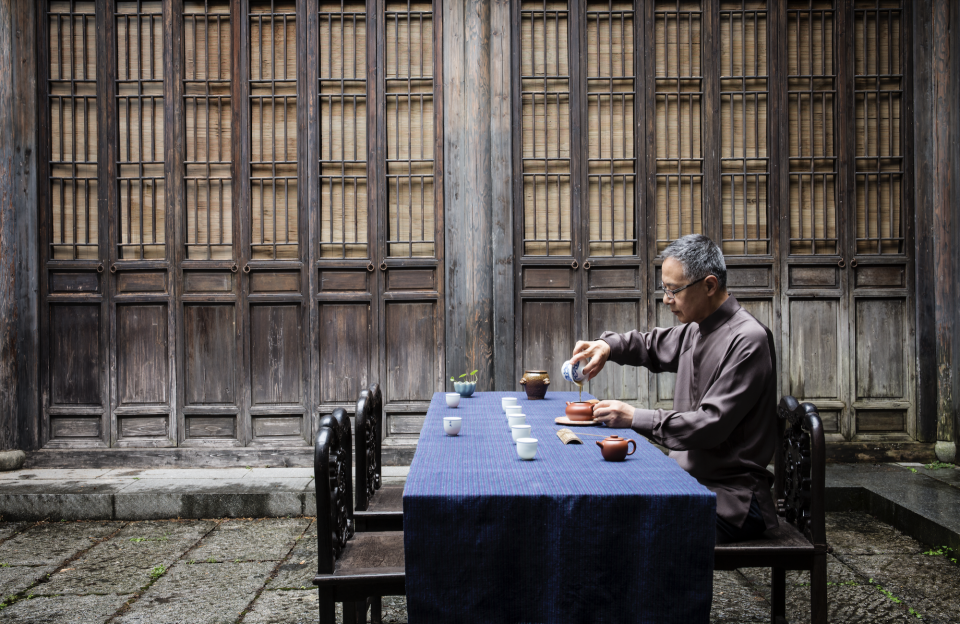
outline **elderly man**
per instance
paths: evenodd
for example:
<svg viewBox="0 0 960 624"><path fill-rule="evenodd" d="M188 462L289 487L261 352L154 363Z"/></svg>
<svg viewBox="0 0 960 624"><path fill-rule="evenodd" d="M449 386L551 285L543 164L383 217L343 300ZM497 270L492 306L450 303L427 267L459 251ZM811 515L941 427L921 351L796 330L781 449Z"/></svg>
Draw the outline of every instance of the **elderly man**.
<svg viewBox="0 0 960 624"><path fill-rule="evenodd" d="M770 331L745 310L726 290L726 268L721 250L705 235L688 235L677 240L663 251L662 280L663 299L682 324L670 328L620 334L605 331L597 342L578 341L571 361L590 360L583 369L588 379L600 372L606 362L646 367L654 372L677 372L673 410L635 408L617 400L604 400L595 406L594 415L609 427L631 428L671 450L670 456L701 483L717 494L717 543L753 539L779 523L770 491L773 479L766 468L776 449L777 404L773 338Z"/></svg>

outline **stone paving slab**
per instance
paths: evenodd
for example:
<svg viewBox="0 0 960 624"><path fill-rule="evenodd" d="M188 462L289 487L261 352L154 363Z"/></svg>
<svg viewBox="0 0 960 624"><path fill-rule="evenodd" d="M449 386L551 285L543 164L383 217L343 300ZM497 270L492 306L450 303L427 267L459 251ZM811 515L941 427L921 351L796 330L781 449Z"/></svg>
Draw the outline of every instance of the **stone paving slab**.
<svg viewBox="0 0 960 624"><path fill-rule="evenodd" d="M953 622L960 621L960 567L948 561L945 557L920 554L901 556L880 555L876 556L848 556L843 559L849 565L859 570L875 583L899 598L921 613L926 621Z"/></svg>
<svg viewBox="0 0 960 624"><path fill-rule="evenodd" d="M290 589L305 589L313 587L312 582L317 570L318 552L316 526L314 522L304 533L289 556L278 569L276 574L267 585L267 590Z"/></svg>
<svg viewBox="0 0 960 624"><path fill-rule="evenodd" d="M0 567L0 602L25 590L44 579L58 568L58 565L47 565L43 566L16 566Z"/></svg>
<svg viewBox="0 0 960 624"><path fill-rule="evenodd" d="M31 526L0 524L0 552L12 558L8 568L0 567L0 584L8 573L24 579L0 611L1 622L75 623L186 622L272 623L317 621L317 594L311 583L316 565L316 530L310 518L187 521L39 523ZM960 621L960 567L923 545L865 513L829 513L827 519L828 541L835 549L828 559L829 622L857 624L954 623ZM746 569L715 572L711 622L718 624L759 624L769 622L769 569ZM787 616L791 624L809 621L809 574L800 572L787 573ZM384 597L384 622L406 622L406 603L404 597ZM163 565L162 572L152 573L157 565ZM57 570L49 579L47 570Z"/></svg>
<svg viewBox="0 0 960 624"><path fill-rule="evenodd" d="M39 523L3 542L0 546L0 563L25 566L44 565L58 565L77 553L92 547L101 540L121 528L122 524L111 522L70 522L66 523Z"/></svg>
<svg viewBox="0 0 960 624"><path fill-rule="evenodd" d="M31 526L34 523L26 522L10 522L8 523L0 523L0 541L5 540L15 534L22 531Z"/></svg>
<svg viewBox="0 0 960 624"><path fill-rule="evenodd" d="M734 624L759 623L767 624L770 620L770 604L738 571L714 571L713 599L710 616L710 622L717 624Z"/></svg>
<svg viewBox="0 0 960 624"><path fill-rule="evenodd" d="M6 624L103 624L131 597L124 595L101 595L80 595L44 596L22 600L0 611L0 618Z"/></svg>
<svg viewBox="0 0 960 624"><path fill-rule="evenodd" d="M28 480L33 479L59 481L64 480L95 479L103 476L112 471L109 469L23 469L18 471L0 472L0 481L23 480Z"/></svg>
<svg viewBox="0 0 960 624"><path fill-rule="evenodd" d="M96 546L37 588L34 593L47 595L62 594L82 594L99 593L132 594L150 583L152 570L158 566L169 567L217 525L214 521L169 521L165 522L140 522L127 524L114 536Z"/></svg>
<svg viewBox="0 0 960 624"><path fill-rule="evenodd" d="M863 512L837 512L826 515L826 529L829 536L829 544L836 553L866 555L919 553L922 548L918 542L904 535L889 525L877 522L876 519Z"/></svg>
<svg viewBox="0 0 960 624"><path fill-rule="evenodd" d="M212 564L185 564L181 562L162 577L138 598L123 615L113 621L117 624L153 624L157 622L188 622L192 624L232 624L237 621L263 585L276 563L271 562L252 562Z"/></svg>
<svg viewBox="0 0 960 624"><path fill-rule="evenodd" d="M287 520L271 518L262 518L256 520L244 519L230 520L220 523L215 530L208 535L199 546L190 553L190 558L199 561L208 561L212 559L219 562L240 560L245 561L280 561L289 554L312 520L301 518Z"/></svg>

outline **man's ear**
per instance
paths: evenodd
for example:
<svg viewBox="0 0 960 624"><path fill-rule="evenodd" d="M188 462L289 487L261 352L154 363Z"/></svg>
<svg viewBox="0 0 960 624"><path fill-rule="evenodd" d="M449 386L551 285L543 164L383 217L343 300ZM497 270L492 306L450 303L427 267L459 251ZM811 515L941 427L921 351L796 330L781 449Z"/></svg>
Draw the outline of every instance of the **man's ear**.
<svg viewBox="0 0 960 624"><path fill-rule="evenodd" d="M704 280L706 284L707 288L707 296L711 297L718 293L719 285L719 281L717 277L713 275L709 275Z"/></svg>

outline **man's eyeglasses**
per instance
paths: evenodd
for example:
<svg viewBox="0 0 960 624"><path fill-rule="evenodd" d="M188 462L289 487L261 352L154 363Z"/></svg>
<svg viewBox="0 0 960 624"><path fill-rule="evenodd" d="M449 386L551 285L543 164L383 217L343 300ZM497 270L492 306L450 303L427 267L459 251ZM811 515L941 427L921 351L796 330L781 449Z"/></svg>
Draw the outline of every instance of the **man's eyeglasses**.
<svg viewBox="0 0 960 624"><path fill-rule="evenodd" d="M704 276L684 286L680 287L676 289L667 289L661 281L660 288L664 293L665 298L676 299L676 294L688 288L709 277L709 274Z"/></svg>

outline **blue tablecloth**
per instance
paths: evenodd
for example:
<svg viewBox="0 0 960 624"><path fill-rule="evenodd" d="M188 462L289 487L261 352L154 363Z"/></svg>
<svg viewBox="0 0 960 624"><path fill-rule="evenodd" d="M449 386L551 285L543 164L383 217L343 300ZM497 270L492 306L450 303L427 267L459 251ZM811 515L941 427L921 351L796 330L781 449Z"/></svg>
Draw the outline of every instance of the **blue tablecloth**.
<svg viewBox="0 0 960 624"><path fill-rule="evenodd" d="M715 530L715 496L635 432L594 427L571 428L581 434L617 434L638 440L637 452L622 463L605 462L594 441L601 438L582 435L583 445L562 445L553 419L564 414L565 400L576 400L576 393L550 392L545 400L528 401L522 393L478 393L461 401L458 409L446 408L443 393L435 394L424 423L403 495L408 618L412 624L436 623L637 622L690 624L708 622L711 603ZM517 396L539 445L535 461L519 460L500 402L502 396ZM442 416L455 415L463 418L461 434L451 438L443 433Z"/></svg>

